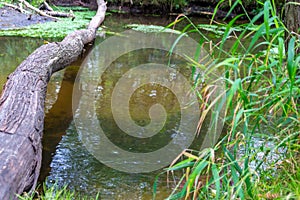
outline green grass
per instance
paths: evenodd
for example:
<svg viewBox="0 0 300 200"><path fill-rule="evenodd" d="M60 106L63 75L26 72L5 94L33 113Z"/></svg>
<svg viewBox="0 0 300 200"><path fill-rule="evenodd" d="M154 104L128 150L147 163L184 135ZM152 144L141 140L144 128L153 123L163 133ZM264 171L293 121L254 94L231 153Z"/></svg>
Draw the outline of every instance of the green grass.
<svg viewBox="0 0 300 200"><path fill-rule="evenodd" d="M300 160L300 118L299 114L300 92L299 64L300 55L294 50L300 46L299 38L295 37L288 31L283 23L276 15L273 1L264 1L262 10L257 12L256 16L250 18L247 13L237 16L227 23L214 24L212 19L211 25L195 25L187 16L182 16L180 21L187 20L190 24L181 31L189 33L197 33L203 37L203 43L210 53L211 61L208 65L213 69L224 72L220 79L226 83L226 134L215 146L200 151L194 150L189 150L183 153L173 165L166 169L166 172L179 171L183 176L174 183L174 188L168 199L300 199L300 170L299 166ZM54 22L38 25L32 33L30 29L5 31L6 36L10 31L11 35L42 37L62 37L76 29L84 28L94 13L90 12L74 12L78 17L75 24L71 19L63 19L59 24ZM78 197L66 187L59 190L52 188L44 188L43 195L33 194L29 196L24 195L19 199L73 199ZM218 42L211 42L202 30L220 33ZM210 103L215 102L204 94L204 88L199 88L199 99L208 99ZM203 65L199 64L197 60L190 60L195 68L203 69ZM243 16L249 21L241 25L235 22ZM288 49L285 48L285 35L292 35L291 39L287 43ZM224 49L225 44L230 41L234 41L229 49ZM243 8L242 1L236 1L231 7L239 5ZM195 78L195 88L202 84ZM157 183L155 181L153 189L155 198ZM204 114L208 113L211 106L207 105ZM273 160L269 157L273 155L278 155ZM52 28L58 24L57 29ZM192 69L193 74L197 71Z"/></svg>
<svg viewBox="0 0 300 200"><path fill-rule="evenodd" d="M94 197L90 197L76 193L73 191L69 190L67 186L65 186L62 188L57 187L57 185L53 185L50 187L48 187L44 185L42 189L42 191L36 191L29 194L27 193L24 194L19 196L18 197L19 200L72 200L76 199L85 200L96 200L100 199L100 198L99 194Z"/></svg>
<svg viewBox="0 0 300 200"><path fill-rule="evenodd" d="M282 21L276 15L276 10L273 6L275 2L265 1L262 10L258 12L256 16L250 18L247 13L237 16L227 23L222 22L215 25L211 19L211 25L195 25L187 16L182 16L181 21L186 20L190 23L182 32L197 33L204 38L203 44L208 43L211 60L207 65L216 70L224 72L220 79L226 83L226 118L225 122L227 126L226 135L214 147L198 151L194 150L184 152L173 165L165 170L169 173L175 171L182 172L182 178L176 182L172 193L168 199L300 199L299 187L300 183L299 163L300 141L300 119L299 112L300 90L299 65L300 57L295 50L300 44L299 38L294 37L286 28ZM220 33L220 39L216 42L210 41L202 30ZM248 18L248 22L241 25L235 23L242 16ZM193 66L203 69L203 64L198 64L197 60L191 60ZM202 93L203 89L199 88L199 99L209 98ZM286 43L289 48L285 49L285 35L291 35L291 39ZM230 49L224 49L225 44L229 41L233 42ZM243 7L242 1L237 1L232 7L239 5ZM155 197L157 181L154 185L154 197ZM196 78L195 86L201 85ZM215 99L209 99L209 104L213 103ZM210 104L205 107L210 108ZM205 114L210 110L205 110Z"/></svg>

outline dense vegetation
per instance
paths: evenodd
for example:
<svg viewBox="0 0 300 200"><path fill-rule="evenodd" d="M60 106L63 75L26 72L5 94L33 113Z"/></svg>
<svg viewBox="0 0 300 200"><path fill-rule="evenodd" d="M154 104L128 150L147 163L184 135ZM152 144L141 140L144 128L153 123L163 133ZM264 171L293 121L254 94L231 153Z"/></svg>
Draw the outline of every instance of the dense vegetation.
<svg viewBox="0 0 300 200"><path fill-rule="evenodd" d="M182 178L174 183L174 190L168 199L288 199L295 199L300 198L300 128L299 106L300 102L300 85L299 70L300 55L298 50L300 46L299 35L287 29L274 5L276 5L274 1L266 1L258 3L257 15L250 17L241 1L235 1L239 3L232 3L228 15L237 5L244 9L244 13L235 17L226 23L215 23L213 18L210 25L211 30L221 30L221 39L213 43L203 32L203 26L194 23L185 16L181 16L178 23L189 21L189 25L180 31L187 33L196 33L205 38L199 44L212 47L210 56L214 60L208 66L224 72L224 76L219 78L226 83L226 105L226 135L212 148L201 151L193 150L185 152L175 165L171 166L167 171L178 171L182 174ZM133 1L134 4L144 2L180 6L193 2L187 0L159 1L144 1ZM56 192L55 199L73 199L75 195L64 188L61 192ZM45 189L45 196L40 199L47 199L53 192L53 188ZM230 49L224 49L224 44L231 41L235 41ZM156 187L160 180L159 175L154 186L154 197L156 192ZM204 93L199 93L200 100L208 98ZM194 67L203 68L195 61L191 61ZM237 21L242 18L248 21L238 25ZM201 80L195 79L195 88ZM206 110L208 113L211 105L206 105ZM19 197L23 199L34 199L30 197ZM110 0L114 3L118 1Z"/></svg>
<svg viewBox="0 0 300 200"><path fill-rule="evenodd" d="M107 0L108 5L109 7L116 6L119 8L126 7L141 9L145 12L156 13L182 12L191 8L200 7L201 11L213 9L217 4L220 9L229 10L236 1L226 0L218 1L220 0ZM89 7L93 9L97 9L96 0L83 0L79 1L73 0L48 0L47 2L54 5L75 6L81 5ZM261 5L256 1L244 0L243 5L253 10L254 10ZM28 0L32 5L37 6L41 4L45 0ZM281 5L284 0L275 0L277 5ZM4 0L4 2L11 3L15 1L9 0ZM241 8L237 8L234 12L239 12ZM263 3L266 0L262 0Z"/></svg>
<svg viewBox="0 0 300 200"><path fill-rule="evenodd" d="M169 199L234 199L300 199L300 159L299 155L300 149L300 120L299 116L300 88L299 68L300 54L296 50L300 47L299 35L288 30L278 16L275 9L270 1L266 1L263 5L263 9L253 18L249 18L246 11L244 15L248 17L248 22L236 26L236 21L243 16L239 15L227 23L221 25L226 27L220 42L212 44L213 50L210 56L215 60L208 67L224 70L224 76L219 78L226 82L227 92L226 108L227 112L226 122L227 126L226 135L219 143L212 148L204 150L200 152L193 150L184 153L178 163L167 169L168 172L176 171L183 172L182 177L177 183ZM186 27L185 32L196 32L205 38L204 34L187 17L181 17L190 22L190 28ZM223 45L233 38L234 42L230 50L223 50ZM239 33L235 31L239 27L243 27L243 31ZM202 94L201 99L208 98ZM210 42L207 38L203 43ZM208 111L211 105L206 105ZM192 64L197 65L196 60ZM202 67L199 63L198 67Z"/></svg>

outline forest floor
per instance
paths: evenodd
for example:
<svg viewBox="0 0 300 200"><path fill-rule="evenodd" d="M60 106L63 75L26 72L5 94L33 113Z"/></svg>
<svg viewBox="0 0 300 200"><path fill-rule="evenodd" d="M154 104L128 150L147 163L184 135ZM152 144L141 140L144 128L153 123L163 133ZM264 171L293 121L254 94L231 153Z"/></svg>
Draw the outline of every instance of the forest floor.
<svg viewBox="0 0 300 200"><path fill-rule="evenodd" d="M0 8L0 30L15 29L22 28L22 27L40 23L44 23L46 22L53 21L53 19L47 17L41 16L37 14L25 14L18 11L12 8L7 7L4 7Z"/></svg>

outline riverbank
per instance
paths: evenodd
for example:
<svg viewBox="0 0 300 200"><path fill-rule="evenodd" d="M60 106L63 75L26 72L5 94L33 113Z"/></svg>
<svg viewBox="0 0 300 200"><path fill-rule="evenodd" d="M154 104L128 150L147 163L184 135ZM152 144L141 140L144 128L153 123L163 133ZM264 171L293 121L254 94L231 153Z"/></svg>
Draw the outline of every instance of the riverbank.
<svg viewBox="0 0 300 200"><path fill-rule="evenodd" d="M22 13L12 8L6 7L7 6L0 8L0 30L16 29L27 26L35 24L39 24L47 22L54 21L54 20L47 17L42 16L35 14L28 14Z"/></svg>
<svg viewBox="0 0 300 200"><path fill-rule="evenodd" d="M169 169L171 175L176 168L183 172L183 182L173 187L174 191L169 193L176 199L190 198L194 195L201 199L217 199L222 197L229 199L298 199L300 195L300 184L299 149L300 145L299 126L300 122L297 98L299 99L299 76L294 73L294 68L299 66L299 54L295 52L295 47L299 46L299 40L291 40L289 48L284 51L284 34L292 34L285 29L283 23L271 14L270 4L265 5L266 10L260 12L266 15L265 22L252 29L251 23L245 23L241 33L237 34L236 27L230 23L218 42L204 40L210 42L217 69L226 70L223 78L226 82L227 102L228 114L226 118L227 129L225 138L222 138L223 143L201 152L195 151L186 153L183 157L184 161L179 162L175 167ZM151 197L151 189L152 185L144 180L151 180L151 176L125 175L102 166L90 157L81 145L75 128L72 123L58 146L53 161L50 183L57 184L60 188L68 184L68 191L83 192L92 197L99 193L110 197L124 190L129 199L133 199L135 190L140 196L148 189ZM117 33L122 25L121 17L116 19L116 29L111 28L109 15L105 23L106 28ZM152 187L158 190L156 199L163 199L158 197L161 188L155 182ZM235 41L228 50L224 45L229 40ZM159 177L160 185L165 184L166 177ZM19 44L10 46L25 50ZM128 66L128 63L122 63L118 62L120 67ZM47 141L53 141L53 137L50 133ZM218 54L217 48L223 50L224 54ZM160 23L164 23L162 17L158 17ZM57 132L58 126L55 125L53 129ZM14 61L17 55L11 54ZM59 106L64 111L67 107ZM200 181L199 177L208 178ZM246 43L245 40L250 38L250 42ZM138 22L143 23L140 16ZM272 25L278 23L279 28ZM172 188L174 184L167 182ZM114 85L109 81L107 85ZM276 152L281 153L278 158ZM113 70L108 70L111 75ZM155 24L152 20L149 24ZM200 68L204 66L195 65ZM128 17L125 24L128 24ZM66 122L60 119L61 123ZM65 196L60 199L67 199Z"/></svg>

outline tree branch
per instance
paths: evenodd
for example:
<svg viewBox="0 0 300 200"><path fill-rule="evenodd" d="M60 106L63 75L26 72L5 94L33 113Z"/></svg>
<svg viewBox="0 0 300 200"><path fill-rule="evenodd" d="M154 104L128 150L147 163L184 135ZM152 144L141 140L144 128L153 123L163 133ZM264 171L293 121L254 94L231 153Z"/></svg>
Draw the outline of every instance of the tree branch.
<svg viewBox="0 0 300 200"><path fill-rule="evenodd" d="M60 42L49 43L38 48L20 64L14 72L8 77L8 81L5 85L0 98L0 193L0 200L17 199L16 194L21 194L35 189L40 171L42 150L41 141L43 133L44 117L44 103L46 95L46 90L49 79L53 73L64 68L77 59L82 52L85 44L92 42L95 38L97 29L103 21L105 17L106 7L104 0L98 0L98 9L96 14L92 19L87 29L75 31L67 36Z"/></svg>

